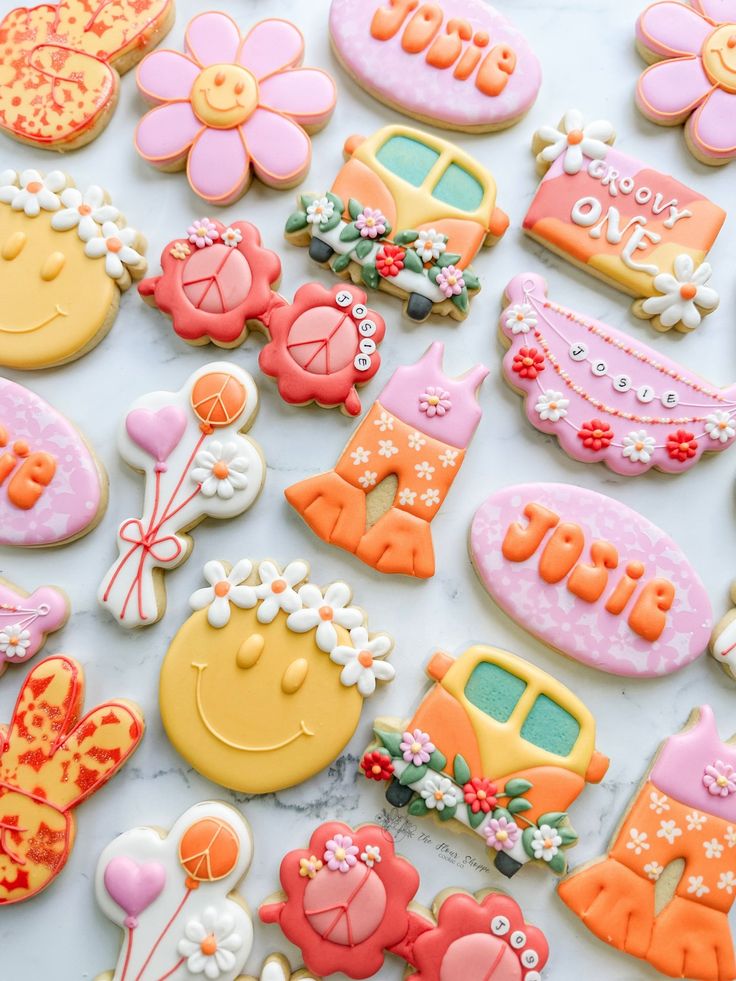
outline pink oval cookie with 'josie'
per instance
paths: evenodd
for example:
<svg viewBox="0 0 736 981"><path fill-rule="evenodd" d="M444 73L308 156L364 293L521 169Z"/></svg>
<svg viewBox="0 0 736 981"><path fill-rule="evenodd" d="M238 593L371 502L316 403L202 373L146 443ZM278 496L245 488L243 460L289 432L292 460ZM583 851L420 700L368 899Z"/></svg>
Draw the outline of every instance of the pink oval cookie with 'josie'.
<svg viewBox="0 0 736 981"><path fill-rule="evenodd" d="M711 605L703 584L678 545L654 524L623 504L599 493L571 485L538 483L512 486L490 496L476 512L470 532L470 555L479 577L494 601L517 622L552 648L589 666L622 676L651 677L672 673L699 657L707 649L712 623Z"/></svg>
<svg viewBox="0 0 736 981"><path fill-rule="evenodd" d="M80 432L59 413L35 393L7 379L0 379L0 545L32 547L64 544L87 533L99 522L107 503L107 477Z"/></svg>
<svg viewBox="0 0 736 981"><path fill-rule="evenodd" d="M417 119L450 129L482 132L508 127L518 121L534 103L541 83L541 66L525 38L498 12L480 0L443 0L421 4L416 0L333 0L330 13L330 32L334 50L351 76L377 99Z"/></svg>

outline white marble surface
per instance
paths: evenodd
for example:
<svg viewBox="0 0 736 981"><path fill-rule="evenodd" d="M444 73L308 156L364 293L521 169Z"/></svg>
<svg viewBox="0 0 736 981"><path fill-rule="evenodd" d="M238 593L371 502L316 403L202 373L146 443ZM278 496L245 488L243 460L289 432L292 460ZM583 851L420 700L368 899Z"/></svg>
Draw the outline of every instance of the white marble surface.
<svg viewBox="0 0 736 981"><path fill-rule="evenodd" d="M259 379L263 407L252 431L269 461L265 492L252 511L230 523L200 525L191 561L168 577L168 610L164 621L145 631L125 633L95 606L96 585L115 554L114 531L121 518L138 513L142 482L117 459L113 434L128 403L155 388L177 388L194 368L219 356L214 349L188 347L174 336L168 320L142 303L134 291L125 296L113 332L92 354L65 368L24 377L13 373L82 425L112 477L109 512L94 534L62 550L0 553L0 573L24 586L56 582L69 592L73 607L72 620L47 648L75 655L86 667L89 705L114 694L137 700L147 713L148 730L140 750L113 783L80 809L77 846L59 880L32 902L0 911L1 977L10 981L79 981L114 965L121 937L96 907L91 884L97 856L114 835L140 822L169 826L190 803L214 796L238 802L252 823L257 851L242 891L253 908L276 888L282 852L306 841L314 825L329 817L358 823L373 819L382 808L381 789L356 777L356 764L376 714L408 715L423 686L423 664L437 646L458 653L471 641L488 642L516 651L557 676L585 699L599 719L598 745L613 761L603 786L588 788L571 811L582 841L569 856L574 866L601 853L658 742L683 724L692 706L708 701L715 707L724 737L736 726L736 686L706 657L670 679L633 682L598 674L543 648L495 608L472 573L465 546L470 517L487 494L510 483L536 479L569 481L610 493L655 520L679 541L708 586L717 617L726 611L736 540L733 487L736 450L707 459L688 474L674 478L652 473L629 482L600 467L574 464L523 420L520 399L501 382L495 324L503 285L525 268L544 272L557 300L622 327L722 384L736 375L736 349L733 259L736 231L730 218L712 254L722 306L693 336L660 336L629 314L627 299L527 241L518 229L537 182L529 146L531 131L576 103L588 118L607 116L618 125L619 146L701 188L727 209L734 203L734 167L712 170L692 161L678 129L662 130L639 117L632 93L642 66L633 45L633 25L643 0L499 0L498 4L527 33L544 65L541 96L527 119L508 132L461 141L493 170L512 226L503 242L476 262L484 287L464 325L435 321L418 327L402 322L394 300L374 297L390 328L382 349L384 368L363 393L369 405L395 366L415 360L433 339L447 342L446 366L457 374L481 358L492 369L481 395L485 415L460 477L433 527L439 570L430 582L386 579L317 540L283 502L283 488L305 475L331 467L354 425L336 411L286 408L269 379ZM229 794L195 774L167 744L156 708L159 665L208 557L309 558L316 583L343 577L352 584L374 627L394 634L397 682L365 705L362 723L347 752L329 771L288 792L252 800ZM400 848L421 870L420 900L428 903L443 886L506 887L552 942L549 981L569 981L573 972L598 981L632 981L655 976L649 969L595 941L555 898L553 876L528 866L511 882L472 867L485 862L481 843L425 821L415 826L432 840L402 839ZM108 129L96 142L62 162L80 185L95 180L109 188L130 222L148 234L150 266L157 270L160 248L206 209L189 191L184 176L159 174L135 156L130 138L144 107L130 74L122 82L120 103ZM292 17L307 34L307 63L331 67L339 83L339 105L330 126L314 139L314 168L304 187L320 191L335 175L346 135L371 131L397 116L362 93L337 67L327 42L327 0L220 0L244 27L266 15ZM332 282L302 251L283 244L280 230L294 198L254 185L244 200L224 211L225 217L252 219L283 257L285 295L309 278ZM59 159L1 138L0 166L59 166ZM258 927L252 970L269 949L287 949L276 927ZM195 0L181 0L168 44L179 48L187 20L205 5ZM21 673L17 668L0 679L0 719L9 718ZM255 334L231 358L254 372L262 340ZM380 975L388 981L402 977L402 964L390 957Z"/></svg>

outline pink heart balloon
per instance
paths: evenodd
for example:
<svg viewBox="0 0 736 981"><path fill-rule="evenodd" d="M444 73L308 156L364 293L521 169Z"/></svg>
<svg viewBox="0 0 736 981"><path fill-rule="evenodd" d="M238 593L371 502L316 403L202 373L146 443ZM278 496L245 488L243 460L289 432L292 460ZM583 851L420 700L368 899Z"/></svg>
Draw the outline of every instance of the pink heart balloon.
<svg viewBox="0 0 736 981"><path fill-rule="evenodd" d="M180 442L187 425L187 418L183 409L177 406L167 406L156 411L137 409L130 412L126 419L126 430L131 439L157 461L157 470L166 468L161 466Z"/></svg>
<svg viewBox="0 0 736 981"><path fill-rule="evenodd" d="M126 926L134 929L137 925L137 918L160 894L166 882L166 871L163 865L157 862L139 863L132 859L124 856L119 856L110 861L104 872L104 884L110 896L128 915L125 922Z"/></svg>

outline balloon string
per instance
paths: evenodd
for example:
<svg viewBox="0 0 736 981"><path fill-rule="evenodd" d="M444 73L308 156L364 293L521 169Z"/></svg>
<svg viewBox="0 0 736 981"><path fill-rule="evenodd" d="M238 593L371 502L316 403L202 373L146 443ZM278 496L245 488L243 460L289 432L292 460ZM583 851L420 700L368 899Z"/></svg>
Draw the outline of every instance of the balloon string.
<svg viewBox="0 0 736 981"><path fill-rule="evenodd" d="M175 488L165 508L161 521L157 527L157 529L172 516L169 512L185 478L187 473L204 441L207 437L207 433L202 433L199 438L188 459L185 465ZM181 505L176 511L181 510Z"/></svg>
<svg viewBox="0 0 736 981"><path fill-rule="evenodd" d="M159 977L156 981L165 981L174 975L179 968L185 963L186 959L185 957L182 957L172 969L165 974Z"/></svg>
<svg viewBox="0 0 736 981"><path fill-rule="evenodd" d="M140 546L142 550L135 577L125 598L121 612L121 619L124 619L128 604L135 589L137 593L138 611L139 615L143 620L142 585L142 576L145 560L151 550L149 546L150 541L155 538L155 534L150 533L157 514L160 501L160 494L161 472L156 469L154 500L151 519L142 543L134 545L133 551Z"/></svg>
<svg viewBox="0 0 736 981"><path fill-rule="evenodd" d="M130 963L132 954L133 938L134 927L130 927L128 931L127 948L120 981L125 981L125 980Z"/></svg>
<svg viewBox="0 0 736 981"><path fill-rule="evenodd" d="M134 981L140 981L146 969L153 957L161 942L171 927L178 916L187 900L194 890L187 886L184 897L155 942ZM163 977L168 977L173 972L169 972L169 974Z"/></svg>

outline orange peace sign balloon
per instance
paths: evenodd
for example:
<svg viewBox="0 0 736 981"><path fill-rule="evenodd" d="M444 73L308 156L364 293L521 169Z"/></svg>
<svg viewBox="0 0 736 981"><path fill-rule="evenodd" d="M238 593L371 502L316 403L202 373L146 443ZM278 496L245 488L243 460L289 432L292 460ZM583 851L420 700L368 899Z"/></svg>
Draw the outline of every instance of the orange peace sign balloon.
<svg viewBox="0 0 736 981"><path fill-rule="evenodd" d="M218 818L207 818L196 822L184 833L179 844L179 859L181 864L191 878L198 881L213 881L224 878L232 871L238 860L240 849L237 835L230 825Z"/></svg>
<svg viewBox="0 0 736 981"><path fill-rule="evenodd" d="M197 417L202 423L202 427L205 431L233 423L242 413L246 404L247 395L245 387L232 375L220 372L211 372L198 379L192 390L191 401L192 407Z"/></svg>

